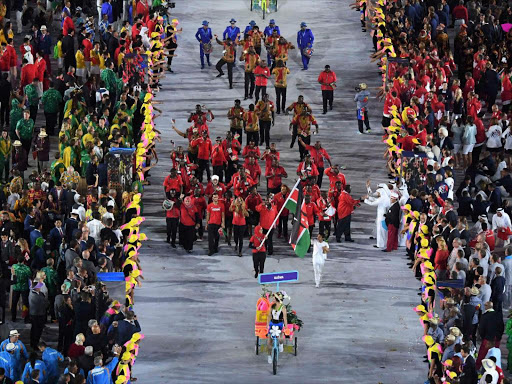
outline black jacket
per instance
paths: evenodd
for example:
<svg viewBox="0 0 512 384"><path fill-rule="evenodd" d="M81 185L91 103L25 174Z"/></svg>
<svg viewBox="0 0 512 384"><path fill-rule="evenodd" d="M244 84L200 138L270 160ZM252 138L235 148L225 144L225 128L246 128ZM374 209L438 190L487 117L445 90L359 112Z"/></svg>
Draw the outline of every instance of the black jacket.
<svg viewBox="0 0 512 384"><path fill-rule="evenodd" d="M400 204L396 201L388 210L385 216L385 221L387 226L392 225L396 228L399 228L400 222Z"/></svg>
<svg viewBox="0 0 512 384"><path fill-rule="evenodd" d="M480 319L479 330L480 335L482 339L488 340L494 342L498 334L498 313L493 310L488 310L487 312L483 313Z"/></svg>
<svg viewBox="0 0 512 384"><path fill-rule="evenodd" d="M469 355L463 365L463 370L460 377L460 383L463 384L475 384L477 380L476 366L474 358L470 355Z"/></svg>

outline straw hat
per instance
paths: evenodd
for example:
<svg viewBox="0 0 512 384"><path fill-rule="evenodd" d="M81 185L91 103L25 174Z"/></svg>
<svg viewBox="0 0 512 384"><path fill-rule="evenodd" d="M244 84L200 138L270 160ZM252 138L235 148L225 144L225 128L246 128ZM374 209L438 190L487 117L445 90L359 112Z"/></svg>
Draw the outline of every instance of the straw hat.
<svg viewBox="0 0 512 384"><path fill-rule="evenodd" d="M43 129L41 129L39 135L37 135L41 138L48 137L48 136L45 130Z"/></svg>
<svg viewBox="0 0 512 384"><path fill-rule="evenodd" d="M367 88L367 84L365 83L361 83L360 82L359 87L361 90L366 90Z"/></svg>
<svg viewBox="0 0 512 384"><path fill-rule="evenodd" d="M482 365L484 368L486 372L491 371L495 371L496 369L496 364L490 359L483 359L482 361Z"/></svg>
<svg viewBox="0 0 512 384"><path fill-rule="evenodd" d="M450 330L450 334L451 334L456 337L458 337L462 335L462 334L459 328L457 327L451 327Z"/></svg>
<svg viewBox="0 0 512 384"><path fill-rule="evenodd" d="M19 140L15 140L13 144L14 147L22 146L21 142Z"/></svg>
<svg viewBox="0 0 512 384"><path fill-rule="evenodd" d="M480 292L478 288L474 286L474 287L471 288L470 292L472 296L476 296L479 295Z"/></svg>

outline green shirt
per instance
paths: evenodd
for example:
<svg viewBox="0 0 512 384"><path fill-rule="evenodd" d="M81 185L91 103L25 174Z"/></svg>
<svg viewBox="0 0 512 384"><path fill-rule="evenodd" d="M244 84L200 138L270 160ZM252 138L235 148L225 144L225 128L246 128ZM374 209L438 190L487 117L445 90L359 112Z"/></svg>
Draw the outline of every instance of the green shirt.
<svg viewBox="0 0 512 384"><path fill-rule="evenodd" d="M18 264L13 265L16 275L16 284L13 285L13 291L29 291L29 281L32 277L32 273L29 267L24 264L16 263Z"/></svg>
<svg viewBox="0 0 512 384"><path fill-rule="evenodd" d="M27 97L30 106L37 106L39 102L39 94L36 88L33 84L27 84L24 89L24 93Z"/></svg>
<svg viewBox="0 0 512 384"><path fill-rule="evenodd" d="M44 92L41 100L43 105L44 112L49 113L55 113L59 112L60 103L62 102L62 97L60 93L60 92L55 89L48 89L48 90Z"/></svg>
<svg viewBox="0 0 512 384"><path fill-rule="evenodd" d="M49 267L45 267L40 270L42 271L46 274L45 283L48 289L49 296L55 296L57 292L57 273L53 268Z"/></svg>
<svg viewBox="0 0 512 384"><path fill-rule="evenodd" d="M17 139L17 136L15 132L17 124L23 117L23 109L19 106L19 102L17 99L13 99L11 103L10 120L10 125L11 133L10 131L11 139L14 139L13 140Z"/></svg>
<svg viewBox="0 0 512 384"><path fill-rule="evenodd" d="M56 183L61 180L60 179L62 174L66 169L65 165L63 164L62 160L58 159L56 161L55 159L51 165L51 176L54 182Z"/></svg>
<svg viewBox="0 0 512 384"><path fill-rule="evenodd" d="M16 126L16 130L18 130L20 139L22 139L27 140L32 139L34 127L34 122L33 120L29 118L28 120L23 119L18 122Z"/></svg>
<svg viewBox="0 0 512 384"><path fill-rule="evenodd" d="M110 68L106 68L101 72L100 76L101 80L103 80L105 84L105 87L111 94L116 92L117 90L117 79L115 74Z"/></svg>

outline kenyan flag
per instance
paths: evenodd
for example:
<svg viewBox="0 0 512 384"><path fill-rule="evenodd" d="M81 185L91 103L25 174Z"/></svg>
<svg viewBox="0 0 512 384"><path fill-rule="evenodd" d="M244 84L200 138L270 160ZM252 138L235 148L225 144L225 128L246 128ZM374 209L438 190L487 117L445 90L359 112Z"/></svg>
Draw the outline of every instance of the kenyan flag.
<svg viewBox="0 0 512 384"><path fill-rule="evenodd" d="M297 188L298 183L297 183L291 193L285 204L286 208L293 211L295 208L294 220L291 234L290 243L297 256L304 257L308 250L310 245L310 237L308 220L305 208L305 204L301 187Z"/></svg>

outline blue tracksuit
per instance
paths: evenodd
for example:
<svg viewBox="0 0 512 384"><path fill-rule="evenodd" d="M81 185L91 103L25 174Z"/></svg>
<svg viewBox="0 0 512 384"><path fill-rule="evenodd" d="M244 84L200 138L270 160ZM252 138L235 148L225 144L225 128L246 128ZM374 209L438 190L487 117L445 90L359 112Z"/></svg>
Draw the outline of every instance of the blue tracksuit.
<svg viewBox="0 0 512 384"><path fill-rule="evenodd" d="M63 361L64 359L63 355L59 352L52 348L46 347L42 355L42 361L46 364L48 381L51 383L58 381L59 375L59 369L58 365L59 361Z"/></svg>
<svg viewBox="0 0 512 384"><path fill-rule="evenodd" d="M223 33L223 40L225 40L228 38L229 38L233 41L235 41L240 33L240 29L239 27L235 27L227 26Z"/></svg>
<svg viewBox="0 0 512 384"><path fill-rule="evenodd" d="M213 37L212 33L211 28L204 29L202 26L201 28L199 28L195 35L195 36L197 40L200 44L200 54L201 66L204 67L204 56L205 54L203 48L203 44L210 43ZM206 54L207 61L208 65L212 65L210 63L209 54Z"/></svg>
<svg viewBox="0 0 512 384"><path fill-rule="evenodd" d="M44 362L40 360L36 360L35 367L32 367L31 363L27 362L24 369L22 377L24 384L28 384L32 383L32 380L31 375L33 370L38 370L40 371L39 376L39 383L42 384L46 384L47 382L47 368Z"/></svg>
<svg viewBox="0 0 512 384"><path fill-rule="evenodd" d="M22 359L28 360L29 356L27 350L22 341L18 340L15 344L15 348L13 356L14 364L14 374L16 379L20 378L22 371ZM9 337L0 344L0 350L5 351L8 343L10 343Z"/></svg>
<svg viewBox="0 0 512 384"><path fill-rule="evenodd" d="M6 351L2 351L1 353L0 351L0 367L5 369L5 375L11 379L11 380L15 381L16 378L14 369L15 367L15 362L13 357L10 353Z"/></svg>
<svg viewBox="0 0 512 384"><path fill-rule="evenodd" d="M272 35L273 31L276 30L278 35L280 35L280 31L279 27L275 25L274 27L266 26L265 31L264 29L264 34L265 36L269 36Z"/></svg>
<svg viewBox="0 0 512 384"><path fill-rule="evenodd" d="M300 50L302 58L302 61L304 69L308 69L309 59L308 57L304 55L303 51L305 48L312 47L313 45L314 40L314 36L311 30L306 28L303 32L303 30L299 30L297 34L297 44Z"/></svg>
<svg viewBox="0 0 512 384"><path fill-rule="evenodd" d="M96 367L89 372L87 379L86 384L110 384L113 382L111 377L112 373L116 366L118 362L118 358L114 357L110 363L103 367Z"/></svg>

